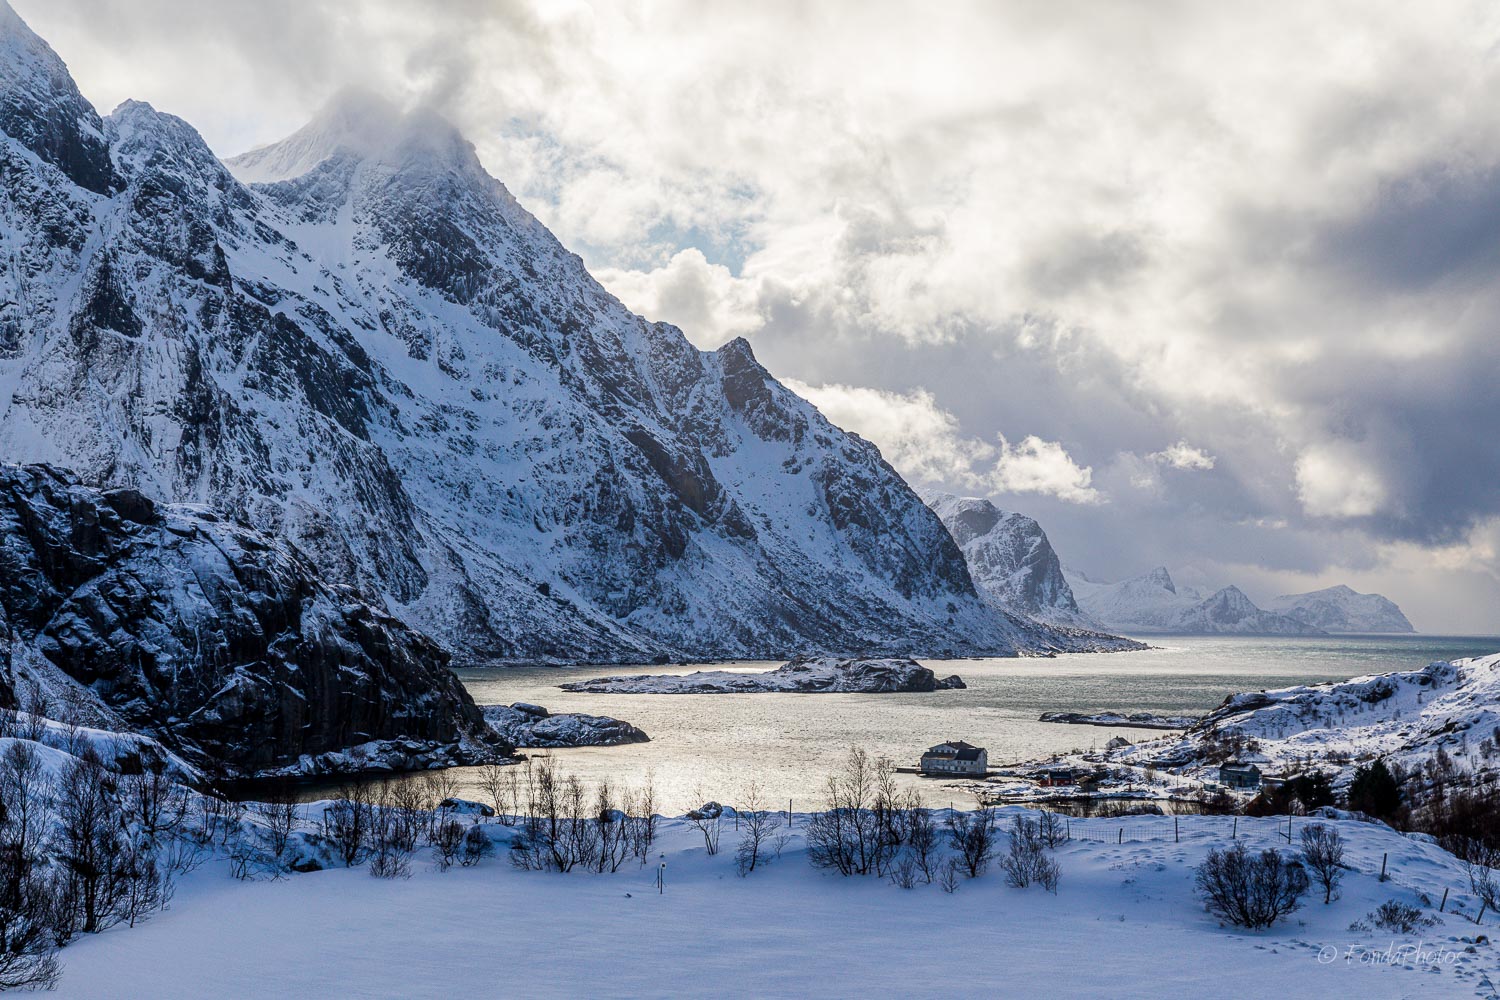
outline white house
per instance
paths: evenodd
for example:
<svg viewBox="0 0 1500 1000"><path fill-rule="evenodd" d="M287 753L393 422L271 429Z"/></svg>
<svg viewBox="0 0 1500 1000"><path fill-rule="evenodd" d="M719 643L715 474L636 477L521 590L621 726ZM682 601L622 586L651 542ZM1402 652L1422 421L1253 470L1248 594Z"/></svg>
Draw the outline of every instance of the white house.
<svg viewBox="0 0 1500 1000"><path fill-rule="evenodd" d="M983 748L976 747L961 741L949 741L932 747L921 756L920 767L923 774L938 775L955 775L984 777L987 773L987 751Z"/></svg>

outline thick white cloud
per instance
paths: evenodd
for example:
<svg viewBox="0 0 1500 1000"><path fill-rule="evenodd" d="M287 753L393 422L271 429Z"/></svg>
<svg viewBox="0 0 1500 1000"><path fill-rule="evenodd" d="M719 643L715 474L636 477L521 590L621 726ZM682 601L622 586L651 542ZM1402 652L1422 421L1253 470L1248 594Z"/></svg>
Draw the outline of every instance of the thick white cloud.
<svg viewBox="0 0 1500 1000"><path fill-rule="evenodd" d="M1154 462L1178 469L1207 471L1215 467L1216 459L1202 449L1190 445L1185 441L1179 441L1158 452L1151 453L1148 458Z"/></svg>
<svg viewBox="0 0 1500 1000"><path fill-rule="evenodd" d="M1092 485L1092 469L1078 466L1061 445L1030 435L1014 446L1000 435L994 444L963 434L954 415L940 408L931 393L921 389L906 393L834 384L813 386L789 378L788 385L820 408L833 423L860 434L880 447L885 458L915 484L949 485L987 493L1042 494L1075 504L1097 504L1105 499Z"/></svg>
<svg viewBox="0 0 1500 1000"><path fill-rule="evenodd" d="M766 322L759 303L758 290L753 282L735 277L725 265L709 263L699 248L689 247L676 253L663 266L648 271L613 268L596 269L596 276L633 309L653 320L668 322L679 326L696 346L707 349L718 347L730 339L760 329Z"/></svg>
<svg viewBox="0 0 1500 1000"><path fill-rule="evenodd" d="M1296 461L1296 478L1298 496L1306 512L1314 517L1347 518L1369 517L1379 513L1387 502L1388 492L1378 471L1372 467L1357 447L1347 444L1329 443L1308 447Z"/></svg>

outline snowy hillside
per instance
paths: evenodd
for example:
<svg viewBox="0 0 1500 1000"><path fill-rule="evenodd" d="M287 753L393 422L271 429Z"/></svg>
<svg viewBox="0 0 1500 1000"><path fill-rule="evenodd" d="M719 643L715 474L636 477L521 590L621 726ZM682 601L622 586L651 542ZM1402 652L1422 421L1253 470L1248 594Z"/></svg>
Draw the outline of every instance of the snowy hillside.
<svg viewBox="0 0 1500 1000"><path fill-rule="evenodd" d="M1232 734L1255 740L1260 747L1245 758L1268 762L1278 769L1307 759L1327 766L1331 755L1348 769L1350 762L1381 757L1412 769L1441 750L1473 774L1494 766L1500 750L1500 655L1431 664L1421 669L1355 678L1349 681L1233 695L1180 738L1149 743L1121 752L1120 759L1147 756L1164 762L1205 760L1205 746Z"/></svg>
<svg viewBox="0 0 1500 1000"><path fill-rule="evenodd" d="M1075 571L1068 571L1068 579L1080 608L1105 628L1128 632L1202 634L1231 633L1254 634L1322 634L1319 628L1288 616L1262 610L1235 586L1224 587L1206 598L1189 588L1178 588L1165 567L1159 567L1146 574L1115 584L1098 583Z"/></svg>
<svg viewBox="0 0 1500 1000"><path fill-rule="evenodd" d="M1059 560L1040 524L1025 515L999 510L987 499L934 492L922 496L938 515L963 553L979 593L1001 609L1059 625L1090 629L1098 626L1078 607Z"/></svg>
<svg viewBox="0 0 1500 1000"><path fill-rule="evenodd" d="M1386 632L1409 633L1416 631L1396 603L1378 594L1360 594L1343 584L1313 592L1278 597L1268 603L1268 610L1280 613L1309 625L1331 633L1354 632Z"/></svg>
<svg viewBox="0 0 1500 1000"><path fill-rule="evenodd" d="M0 1L0 253L0 459L65 465L91 484L137 486L166 500L206 504L290 539L330 577L357 585L468 661L763 657L811 651L944 655L1100 648L1100 642L997 613L977 596L962 556L938 520L868 442L840 430L768 374L742 339L701 353L676 328L632 315L481 166L469 142L431 112L404 113L368 96L345 95L289 139L222 164L187 122L130 101L101 121L53 52Z"/></svg>

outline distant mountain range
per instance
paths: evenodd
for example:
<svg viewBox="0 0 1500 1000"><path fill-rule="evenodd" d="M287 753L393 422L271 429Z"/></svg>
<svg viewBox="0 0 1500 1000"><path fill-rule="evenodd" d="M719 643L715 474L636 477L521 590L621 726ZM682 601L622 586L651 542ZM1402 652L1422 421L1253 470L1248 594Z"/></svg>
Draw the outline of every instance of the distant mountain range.
<svg viewBox="0 0 1500 1000"><path fill-rule="evenodd" d="M1192 588L1176 586L1166 567L1159 567L1143 575L1114 584L1098 583L1073 570L1069 579L1081 608L1094 620L1125 631L1170 633L1321 634L1323 630L1296 619L1259 608L1237 586L1227 586L1205 597Z"/></svg>
<svg viewBox="0 0 1500 1000"><path fill-rule="evenodd" d="M1269 608L1258 607L1240 588L1230 585L1208 594L1175 583L1165 566L1116 584L1100 582L1075 569L1064 568L1041 526L1029 516L999 509L988 499L933 492L923 494L965 556L971 576L983 596L999 608L1065 628L1131 633L1310 635L1340 632L1414 632L1397 605L1380 595L1362 595L1343 585L1307 594L1278 597Z"/></svg>

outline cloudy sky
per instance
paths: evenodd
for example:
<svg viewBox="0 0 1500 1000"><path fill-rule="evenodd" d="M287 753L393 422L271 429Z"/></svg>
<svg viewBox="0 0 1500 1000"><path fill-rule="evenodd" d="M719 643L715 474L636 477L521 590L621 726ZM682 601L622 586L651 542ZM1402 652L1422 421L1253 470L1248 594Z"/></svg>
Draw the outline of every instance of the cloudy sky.
<svg viewBox="0 0 1500 1000"><path fill-rule="evenodd" d="M13 0L18 11L60 52L101 112L132 96L189 119L222 156L289 134L338 88L354 83L441 108L471 136L487 166L632 308L676 324L705 349L744 335L764 362L843 425L870 437L914 483L981 495L1039 518L1067 563L1108 581L1164 564L1194 584L1240 583L1255 599L1342 582L1394 597L1423 631L1500 632L1500 114L1500 8L1488 3L772 3L539 4L520 0L244 0Z"/></svg>

